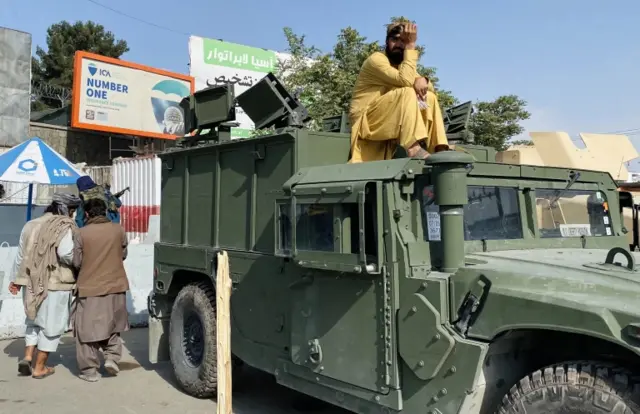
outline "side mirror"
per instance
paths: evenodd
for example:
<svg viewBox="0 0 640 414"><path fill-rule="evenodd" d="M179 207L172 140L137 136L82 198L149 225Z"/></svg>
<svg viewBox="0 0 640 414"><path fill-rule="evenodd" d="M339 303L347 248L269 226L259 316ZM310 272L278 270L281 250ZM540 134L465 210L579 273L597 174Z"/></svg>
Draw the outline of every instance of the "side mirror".
<svg viewBox="0 0 640 414"><path fill-rule="evenodd" d="M619 199L620 207L621 209L626 207L629 208L633 208L634 203L633 198L630 192L624 191L619 191Z"/></svg>

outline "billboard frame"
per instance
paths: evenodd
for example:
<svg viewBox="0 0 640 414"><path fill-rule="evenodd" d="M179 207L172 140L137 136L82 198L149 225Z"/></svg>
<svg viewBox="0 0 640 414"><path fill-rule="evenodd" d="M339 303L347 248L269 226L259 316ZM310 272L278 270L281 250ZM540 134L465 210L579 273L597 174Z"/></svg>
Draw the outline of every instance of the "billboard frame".
<svg viewBox="0 0 640 414"><path fill-rule="evenodd" d="M173 140L179 138L179 136L132 129L85 123L79 121L80 109L80 95L82 74L81 71L83 59L88 59L109 64L120 66L124 68L138 70L189 82L190 86L190 93L193 94L195 90L195 78L191 76L159 69L144 65L105 56L84 51L76 51L74 57L74 64L72 98L71 128L91 130L109 133L138 136L140 137Z"/></svg>

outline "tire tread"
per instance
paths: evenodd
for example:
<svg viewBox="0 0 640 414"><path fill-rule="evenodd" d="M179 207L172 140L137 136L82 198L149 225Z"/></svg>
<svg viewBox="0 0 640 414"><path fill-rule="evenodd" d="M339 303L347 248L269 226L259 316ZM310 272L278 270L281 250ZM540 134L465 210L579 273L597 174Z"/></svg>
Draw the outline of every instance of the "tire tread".
<svg viewBox="0 0 640 414"><path fill-rule="evenodd" d="M554 413L553 408L558 408L558 401L563 401L562 408L570 401L574 404L581 399L585 412L620 414L631 414L640 413L640 382L628 371L612 364L590 361L569 361L540 369L526 376L516 383L503 398L500 406L496 412L500 414L541 413ZM603 408L599 407L597 402L607 406ZM526 410L523 405L526 401Z"/></svg>
<svg viewBox="0 0 640 414"><path fill-rule="evenodd" d="M210 398L216 396L217 392L217 356L216 343L217 339L216 330L216 296L214 288L205 281L201 281L192 283L184 287L179 293L174 302L174 306L172 310L172 316L184 297L191 296L193 299L194 305L201 310L202 321L206 333L205 342L205 353L203 357L203 361L199 369L198 377L195 381L180 375L183 369L180 365L182 361L178 361L173 357L174 353L171 349L173 341L170 341L171 362L176 379L185 392L194 397L199 398ZM174 338L173 326L173 322L170 335Z"/></svg>

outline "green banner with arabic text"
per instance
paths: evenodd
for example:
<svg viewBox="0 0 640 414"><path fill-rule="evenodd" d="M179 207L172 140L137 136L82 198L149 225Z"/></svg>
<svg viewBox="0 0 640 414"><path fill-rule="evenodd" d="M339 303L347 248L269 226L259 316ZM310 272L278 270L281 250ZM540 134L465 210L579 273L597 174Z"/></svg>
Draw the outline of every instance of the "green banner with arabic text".
<svg viewBox="0 0 640 414"><path fill-rule="evenodd" d="M267 73L273 71L277 63L276 53L273 51L210 39L204 38L203 42L204 62L208 64Z"/></svg>

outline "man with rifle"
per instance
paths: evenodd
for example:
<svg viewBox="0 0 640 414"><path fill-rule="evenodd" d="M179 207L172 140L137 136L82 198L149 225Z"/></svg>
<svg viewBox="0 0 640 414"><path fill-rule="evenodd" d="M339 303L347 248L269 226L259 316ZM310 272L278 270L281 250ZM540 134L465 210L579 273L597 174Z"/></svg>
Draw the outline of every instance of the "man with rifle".
<svg viewBox="0 0 640 414"><path fill-rule="evenodd" d="M107 206L107 217L111 222L119 224L120 222L120 216L119 209L122 205L120 198L125 192L130 190L129 186L116 194L111 193L109 184L106 184L104 187L96 184L89 176L82 176L77 181L77 185L80 197L85 203L91 199L99 199L105 202ZM85 224L84 207L81 205L76 214L76 223L81 229Z"/></svg>

